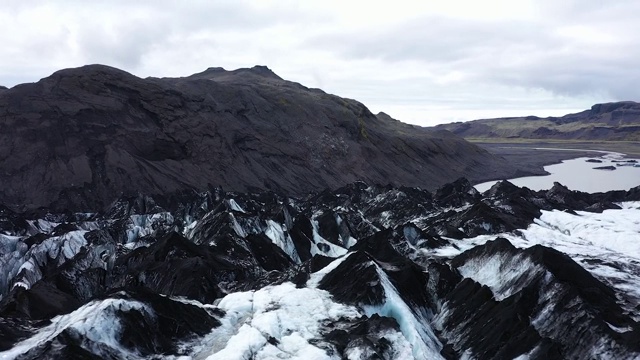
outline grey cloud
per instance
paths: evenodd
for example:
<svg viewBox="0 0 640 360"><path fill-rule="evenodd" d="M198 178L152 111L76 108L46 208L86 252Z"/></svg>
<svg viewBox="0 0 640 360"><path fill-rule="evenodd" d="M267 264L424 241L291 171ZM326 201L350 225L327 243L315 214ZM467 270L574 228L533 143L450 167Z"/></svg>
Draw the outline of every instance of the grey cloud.
<svg viewBox="0 0 640 360"><path fill-rule="evenodd" d="M178 2L166 0L148 1L100 0L90 2L73 0L62 2L33 1L27 6L24 1L9 0L1 12L13 18L26 17L36 9L46 9L51 16L49 20L54 31L40 36L31 36L15 46L16 55L34 63L28 67L17 63L12 71L27 72L29 67L48 69L35 72L43 76L62 67L78 66L87 63L103 63L134 72L143 71L145 57L151 56L154 49L161 49L165 53L177 44L194 43L214 49L219 41L222 43L228 38L242 34L245 38L265 30L294 20L311 24L324 19L307 13L302 13L296 6L262 7L248 1L203 1ZM190 56L207 49L189 48L190 53L181 54L187 63ZM7 51L5 47L3 67L8 68ZM61 57L68 60L54 62L49 60ZM60 33L58 29L66 27L68 31ZM217 66L214 58L208 66ZM193 37L205 40L193 41ZM25 28L29 23L21 23ZM49 59L46 63L41 59ZM7 78L9 73L1 77Z"/></svg>
<svg viewBox="0 0 640 360"><path fill-rule="evenodd" d="M479 20L420 15L402 22L345 24L340 16L333 17L331 8L318 6L297 8L295 1L273 2L274 8L248 1L193 1L145 0L134 2L128 0L64 1L8 1L1 11L10 20L29 13L36 6L50 7L52 19L51 31L43 35L29 33L18 40L4 36L4 49L0 51L0 82L6 85L47 75L60 68L92 63L107 63L141 76L181 76L212 66L236 67L266 64L288 79L358 100L384 111L382 104L421 111L424 107L466 109L533 109L539 106L552 109L558 101L572 108L588 107L593 99L640 99L640 73L636 68L640 55L640 40L636 35L640 1L622 0L611 3L593 0L535 1L535 13L526 19ZM613 36L614 42L592 43L589 38L573 39L562 27L592 25L600 36ZM5 33L15 30L0 26ZM16 22L28 30L28 24Z"/></svg>
<svg viewBox="0 0 640 360"><path fill-rule="evenodd" d="M330 34L310 40L307 46L331 48L350 59L376 59L386 62L416 61L435 71L446 72L459 71L466 75L467 81L491 83L550 91L559 95L576 96L585 95L600 95L620 99L640 99L640 87L635 86L640 80L640 73L634 69L640 60L640 41L633 30L638 27L635 14L640 13L640 6L629 1L626 8L614 5L606 9L601 2L589 1L585 2L572 2L558 8L547 7L544 11L550 18L534 21L496 21L488 22L437 17L424 17L389 28L380 28L369 34ZM590 43L587 37L582 44L577 39L561 35L562 26L592 26L606 36L612 36L623 45Z"/></svg>
<svg viewBox="0 0 640 360"><path fill-rule="evenodd" d="M535 87L543 88L562 95L577 95L590 94L603 95L616 100L640 100L640 89L637 85L640 81L640 75L635 70L639 53L626 59L618 61L605 60L595 61L587 57L575 56L563 56L551 57L543 64L533 64L515 69L497 69L490 75L495 79L511 85Z"/></svg>
<svg viewBox="0 0 640 360"><path fill-rule="evenodd" d="M240 8L227 4L208 2L193 2L186 6L180 6L173 2L165 2L166 7L158 7L156 2L153 7L143 7L139 10L148 11L148 16L142 18L131 16L124 11L120 18L109 24L95 24L91 21L81 22L82 26L78 39L80 50L88 62L109 62L113 65L128 68L134 68L139 66L143 58L153 47L168 46L170 41L179 41L195 34L206 32L217 32L219 36L224 36L225 32L242 31L240 32L257 31L261 28L269 26L278 21L278 17L264 11Z"/></svg>
<svg viewBox="0 0 640 360"><path fill-rule="evenodd" d="M89 63L103 63L119 67L129 68L136 67L140 64L142 57L150 48L157 41L158 37L163 38L168 33L161 28L154 27L149 24L135 23L130 23L119 27L115 29L98 25L82 30L77 39L79 50L84 58Z"/></svg>
<svg viewBox="0 0 640 360"><path fill-rule="evenodd" d="M331 34L310 40L308 44L312 46L334 46L346 56L360 58L376 58L393 61L408 60L419 60L436 63L447 63L464 60L470 57L504 47L510 44L521 42L539 32L535 24L520 23L507 21L497 23L493 22L469 21L439 17L425 17L402 24L390 29L382 29L366 34Z"/></svg>

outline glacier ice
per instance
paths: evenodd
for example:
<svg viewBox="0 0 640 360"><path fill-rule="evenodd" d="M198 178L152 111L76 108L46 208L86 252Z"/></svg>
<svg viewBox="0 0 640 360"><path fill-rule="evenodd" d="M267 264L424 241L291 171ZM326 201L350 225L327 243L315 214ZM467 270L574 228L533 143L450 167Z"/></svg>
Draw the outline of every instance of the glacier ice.
<svg viewBox="0 0 640 360"><path fill-rule="evenodd" d="M104 299L90 302L70 314L61 315L51 319L51 324L41 329L32 336L18 343L11 349L0 353L0 359L12 359L53 339L64 331L71 331L85 338L87 344L95 354L102 354L102 346L115 351L123 358L137 357L134 353L122 347L119 339L121 330L118 312L141 311L153 316L153 311L144 304L136 301L121 299Z"/></svg>
<svg viewBox="0 0 640 360"><path fill-rule="evenodd" d="M376 270L381 280L384 289L385 297L383 304L379 305L367 305L363 306L365 313L369 316L376 314L394 318L398 323L404 337L412 346L412 352L415 359L443 359L440 353L442 346L430 325L432 319L428 314L426 309L412 308L408 306L398 293L397 290L390 280L385 272L376 264Z"/></svg>
<svg viewBox="0 0 640 360"><path fill-rule="evenodd" d="M312 288L297 288L291 282L275 286L269 286L256 291L232 293L221 299L217 306L227 314L222 320L223 326L214 330L208 338L214 341L219 336L229 339L207 349L202 349L203 353L196 355L201 358L212 359L244 359L250 356L255 359L333 359L325 351L313 345L310 340L321 337L320 330L323 322L345 318L353 318L360 315L355 307L332 302L330 294L323 290Z"/></svg>
<svg viewBox="0 0 640 360"><path fill-rule="evenodd" d="M616 203L621 207L596 213L581 211L543 210L523 226L503 233L504 225L477 209L477 200L489 203L499 216L517 216L523 210L507 199L491 199L471 193L439 205L410 204L415 199L398 189L378 191L369 186L353 199L343 194L310 205L295 199L280 199L268 206L245 195L234 194L172 213L155 206L152 214L126 212L122 218L102 218L98 215L76 216L73 222L61 215L29 220L22 231L0 233L0 285L3 290L2 304L37 292L41 285L56 286L49 276L51 269L64 269L60 280L89 285L68 296L79 296L85 304L71 312L51 319L51 324L24 322L28 334L12 340L13 347L0 354L11 359L55 338L63 332L77 335L94 354L142 357L134 350L124 347L118 325L122 315L144 312L146 320L155 315L148 303L100 297L107 285L150 287L162 278L168 285L154 289L173 301L201 308L221 323L196 336L180 339L177 352L156 355L171 359L297 358L302 359L358 358L384 353L383 358L437 358L446 357L477 358L482 350L462 340L486 335L490 329L479 330L468 320L485 310L487 326L521 322L527 331L549 339L568 356L626 359L635 356L620 339L634 334L637 325L627 319L640 320L636 308L640 302L640 202ZM570 281L566 282L530 252L540 245L562 251L610 288L607 293L625 314L605 317ZM333 281L350 290L350 281L367 280L361 292L377 286L372 305L343 299L319 288L320 281L346 262L355 274L361 265L371 271L363 275L335 273ZM460 256L495 241L499 236L515 246L501 252ZM518 345L517 359L536 358L545 353L545 344ZM469 301L479 301L472 311L453 301L457 287L466 288ZM384 259L392 249L419 270L402 274L400 263ZM337 341L330 336L348 337L344 330L379 329L351 342ZM377 338L389 347L389 352L375 350L365 341ZM417 289L408 277L428 279L425 289ZM535 193L529 202L555 208ZM279 256L256 260L263 248ZM8 321L0 315L0 333L14 325ZM490 313L493 307L504 310L506 315ZM555 200L572 203L565 197L553 194ZM590 331L598 335L598 339L583 335ZM277 266L265 267L266 261L274 261ZM471 230L489 235L471 236ZM411 296L424 290L424 298ZM173 292L184 283L184 292Z"/></svg>

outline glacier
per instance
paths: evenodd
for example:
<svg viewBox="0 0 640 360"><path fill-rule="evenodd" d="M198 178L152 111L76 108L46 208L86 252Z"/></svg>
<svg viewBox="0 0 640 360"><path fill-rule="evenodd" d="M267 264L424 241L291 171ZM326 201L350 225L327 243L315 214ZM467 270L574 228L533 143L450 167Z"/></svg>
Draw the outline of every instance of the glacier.
<svg viewBox="0 0 640 360"><path fill-rule="evenodd" d="M534 191L502 181L481 194L463 179L430 193L421 189L373 186L360 183L298 199L267 194L201 193L162 207L152 198L122 198L100 213L34 215L3 212L0 224L0 359L51 359L81 357L148 359L445 359L640 358L640 189L600 194L574 192L559 184L546 191Z"/></svg>

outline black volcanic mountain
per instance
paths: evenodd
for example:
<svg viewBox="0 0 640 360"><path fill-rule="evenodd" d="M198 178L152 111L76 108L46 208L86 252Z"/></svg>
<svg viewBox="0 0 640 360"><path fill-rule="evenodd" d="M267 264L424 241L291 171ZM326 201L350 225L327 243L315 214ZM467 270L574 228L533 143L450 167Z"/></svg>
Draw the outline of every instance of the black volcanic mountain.
<svg viewBox="0 0 640 360"><path fill-rule="evenodd" d="M233 71L215 68L184 78L139 78L123 71L102 65L91 65L78 68L62 70L36 83L19 85L0 92L0 184L0 201L15 210L28 210L46 206L59 210L81 210L103 208L119 196L138 193L165 194L183 190L204 190L219 186L231 191L254 191L260 189L296 195L340 186L358 180L374 183L421 187L432 190L461 176L477 181L514 175L514 169L501 159L447 131L437 131L401 123L384 114L374 115L363 104L284 80L263 66Z"/></svg>
<svg viewBox="0 0 640 360"><path fill-rule="evenodd" d="M437 129L448 130L465 138L482 139L490 138L513 139L534 139L587 140L622 141L640 141L640 103L627 101L613 103L597 104L584 111L559 117L538 118L534 116L477 120L468 122L445 124L436 126Z"/></svg>

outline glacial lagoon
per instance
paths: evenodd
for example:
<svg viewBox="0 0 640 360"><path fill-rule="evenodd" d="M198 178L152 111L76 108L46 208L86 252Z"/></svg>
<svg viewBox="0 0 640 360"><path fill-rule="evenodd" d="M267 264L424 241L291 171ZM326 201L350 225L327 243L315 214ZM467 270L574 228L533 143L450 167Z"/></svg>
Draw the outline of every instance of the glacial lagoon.
<svg viewBox="0 0 640 360"><path fill-rule="evenodd" d="M545 166L545 169L550 175L521 177L507 180L520 187L527 187L533 190L540 190L552 188L554 182L558 182L566 186L570 189L592 193L597 192L604 192L612 190L628 190L633 187L640 185L640 167L628 166L619 166L621 160L632 160L625 158L621 153L594 151L594 157L583 157L562 161L561 163ZM491 181L474 185L478 191L483 192L498 181ZM602 170L593 168L612 165L616 170ZM601 159L602 163L587 162L588 159Z"/></svg>

